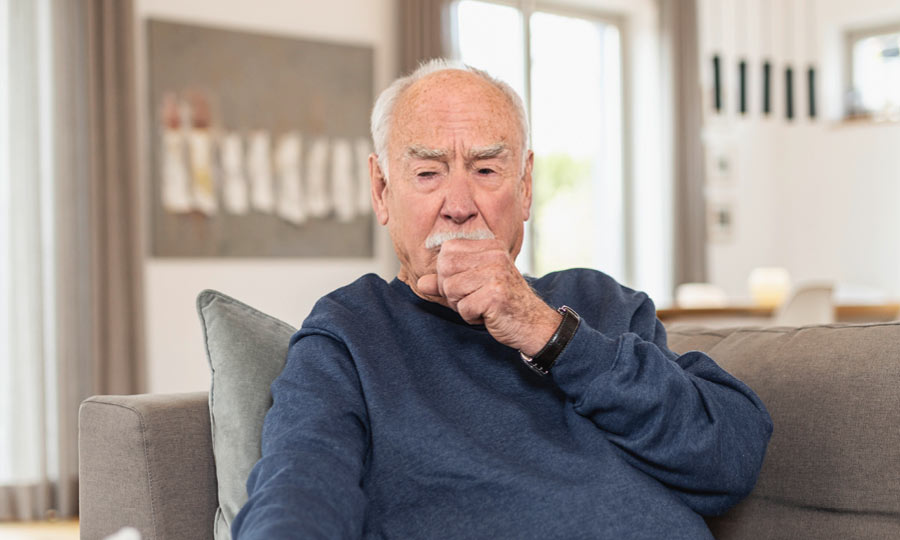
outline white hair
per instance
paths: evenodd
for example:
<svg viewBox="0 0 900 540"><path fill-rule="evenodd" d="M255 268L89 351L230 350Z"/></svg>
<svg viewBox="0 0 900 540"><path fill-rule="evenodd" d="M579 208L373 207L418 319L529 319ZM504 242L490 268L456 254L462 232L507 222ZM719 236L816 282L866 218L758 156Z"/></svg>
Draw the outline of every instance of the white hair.
<svg viewBox="0 0 900 540"><path fill-rule="evenodd" d="M448 70L458 70L473 73L490 83L506 96L516 113L520 132L522 162L523 167L529 142L529 127L527 114L522 99L508 84L484 71L470 66L459 61L442 58L436 58L421 63L417 69L408 75L397 79L380 94L374 105L371 116L371 130L374 148L378 163L386 180L388 176L387 148L390 135L391 122L394 109L401 95L414 83L433 73Z"/></svg>
<svg viewBox="0 0 900 540"><path fill-rule="evenodd" d="M426 249L435 249L439 247L446 241L456 239L481 240L493 239L494 235L490 230L484 229L478 229L471 231L456 231L435 233L427 237L425 244Z"/></svg>

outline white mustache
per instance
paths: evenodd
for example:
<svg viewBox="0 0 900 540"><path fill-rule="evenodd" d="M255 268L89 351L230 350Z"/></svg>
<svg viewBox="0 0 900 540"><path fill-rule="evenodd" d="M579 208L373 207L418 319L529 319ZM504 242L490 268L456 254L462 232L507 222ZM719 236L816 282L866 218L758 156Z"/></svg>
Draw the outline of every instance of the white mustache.
<svg viewBox="0 0 900 540"><path fill-rule="evenodd" d="M493 239L494 235L490 230L484 229L479 229L471 231L458 231L435 233L426 238L425 245L426 249L435 249L439 247L445 242L449 240L457 239L480 240Z"/></svg>

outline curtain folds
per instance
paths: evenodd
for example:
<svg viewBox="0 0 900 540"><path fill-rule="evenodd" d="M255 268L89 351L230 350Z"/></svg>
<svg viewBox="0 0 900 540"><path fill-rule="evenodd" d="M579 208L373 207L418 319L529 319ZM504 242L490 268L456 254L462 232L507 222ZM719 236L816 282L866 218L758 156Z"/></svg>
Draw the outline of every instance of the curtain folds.
<svg viewBox="0 0 900 540"><path fill-rule="evenodd" d="M439 57L445 57L452 54L452 43L451 0L398 0L397 7L399 18L399 58L398 67L401 74L409 74L424 60Z"/></svg>
<svg viewBox="0 0 900 540"><path fill-rule="evenodd" d="M672 154L674 213L674 262L674 285L689 282L705 282L707 278L705 181L703 148L701 139L702 117L698 31L698 0L660 0L662 59L662 71L668 94L664 110L669 111L671 129L668 137Z"/></svg>
<svg viewBox="0 0 900 540"><path fill-rule="evenodd" d="M0 519L35 515L49 504L48 465L44 450L45 434L43 427L50 406L41 388L47 375L43 360L46 345L44 255L41 251L44 216L43 201L46 196L46 176L41 166L43 117L40 106L43 100L40 84L47 31L39 22L42 14L38 2L0 2L0 22L8 27L0 29L4 71L0 85L4 87L1 120L3 155L0 168L3 231L0 275L2 279L3 327L0 331L0 445Z"/></svg>
<svg viewBox="0 0 900 540"><path fill-rule="evenodd" d="M94 333L97 346L93 368L93 385L97 392L112 394L135 393L144 389L142 297L142 250L139 231L139 191L138 187L134 27L133 3L129 0L81 0L86 15L88 104L90 136L91 234L93 245Z"/></svg>
<svg viewBox="0 0 900 540"><path fill-rule="evenodd" d="M7 52L9 91L2 105L17 113L1 117L11 137L1 139L11 158L6 169L0 162L3 203L15 211L0 215L3 222L0 263L4 294L0 294L0 338L0 374L0 520L26 520L77 515L77 425L79 403L97 393L136 393L143 389L142 293L136 158L133 14L131 0L0 0L0 6L8 11L9 39L16 46L0 49Z"/></svg>

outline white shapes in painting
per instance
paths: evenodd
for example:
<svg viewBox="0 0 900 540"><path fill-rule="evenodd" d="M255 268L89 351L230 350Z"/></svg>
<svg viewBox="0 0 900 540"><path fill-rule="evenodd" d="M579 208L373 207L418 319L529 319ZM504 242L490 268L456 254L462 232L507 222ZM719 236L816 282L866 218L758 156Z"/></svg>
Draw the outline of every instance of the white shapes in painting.
<svg viewBox="0 0 900 540"><path fill-rule="evenodd" d="M185 142L183 134L179 131L167 129L163 135L162 156L162 180L161 184L162 194L162 204L165 210L172 213L186 213L192 209L192 202L189 190L189 175L185 158Z"/></svg>
<svg viewBox="0 0 900 540"><path fill-rule="evenodd" d="M210 130L211 120L211 113L209 100L205 93L193 90L186 95L187 103L183 108L182 125L190 126L188 137L189 155L191 175L191 193L193 200L194 209L210 216L216 214L218 207L215 182L213 174L213 138Z"/></svg>
<svg viewBox="0 0 900 540"><path fill-rule="evenodd" d="M336 218L342 222L349 222L356 216L356 178L354 174L354 156L352 147L349 141L345 139L335 139L332 148L332 161L331 176L332 198Z"/></svg>
<svg viewBox="0 0 900 540"><path fill-rule="evenodd" d="M164 95L160 108L160 201L165 212L176 214L198 213L210 218L218 213L220 204L225 214L244 216L252 211L272 215L298 226L312 218L323 219L332 218L344 223L372 213L368 161L371 148L368 138L348 137L331 140L324 136L314 137L304 149L302 134L296 129L283 134L274 141L272 133L263 129L252 130L245 138L240 132L214 126L210 95L203 91L190 89L181 96L173 92Z"/></svg>
<svg viewBox="0 0 900 540"><path fill-rule="evenodd" d="M189 143L192 180L191 184L194 208L207 215L214 215L217 211L218 204L216 198L214 179L212 172L212 138L210 132L205 129L192 129L188 138Z"/></svg>
<svg viewBox="0 0 900 540"><path fill-rule="evenodd" d="M328 163L328 154L329 148L327 139L323 138L314 139L306 158L306 172L305 177L307 189L306 195L308 204L307 208L312 216L318 218L325 218L331 210L327 182L326 170Z"/></svg>
<svg viewBox="0 0 900 540"><path fill-rule="evenodd" d="M357 212L361 215L366 215L372 210L371 195L371 185L368 170L368 158L371 152L371 148L368 139L360 137L355 142L354 146L355 154L357 187L356 185L356 198Z"/></svg>
<svg viewBox="0 0 900 540"><path fill-rule="evenodd" d="M306 211L304 206L301 177L301 138L299 134L291 132L280 137L276 146L275 155L275 165L278 191L277 214L285 220L296 225L300 225L306 221Z"/></svg>
<svg viewBox="0 0 900 540"><path fill-rule="evenodd" d="M186 145L184 133L182 129L182 111L178 100L174 93L165 94L160 110L160 117L162 128L162 145L160 154L161 164L161 199L163 208L167 211L173 213L188 213L192 208L192 201L189 186L190 179L186 159Z"/></svg>
<svg viewBox="0 0 900 540"><path fill-rule="evenodd" d="M220 153L222 166L222 174L223 204L227 212L238 215L246 214L249 209L249 203L247 183L244 170L244 162L243 143L239 133L228 133L221 141Z"/></svg>
<svg viewBox="0 0 900 540"><path fill-rule="evenodd" d="M270 134L266 131L259 130L252 133L248 144L247 169L250 182L250 199L252 208L260 212L269 214L273 213L275 204L274 197L272 171Z"/></svg>

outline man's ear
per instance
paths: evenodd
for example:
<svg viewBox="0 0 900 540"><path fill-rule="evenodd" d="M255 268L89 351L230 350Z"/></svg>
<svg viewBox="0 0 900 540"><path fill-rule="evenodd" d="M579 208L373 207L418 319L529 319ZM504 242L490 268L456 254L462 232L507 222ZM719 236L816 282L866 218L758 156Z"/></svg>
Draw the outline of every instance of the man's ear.
<svg viewBox="0 0 900 540"><path fill-rule="evenodd" d="M532 180L533 160L534 156L533 151L529 150L525 161L524 171L522 179L521 189L523 189L522 203L523 221L527 221L530 216L530 210L532 202Z"/></svg>
<svg viewBox="0 0 900 540"><path fill-rule="evenodd" d="M387 224L388 220L388 208L385 200L387 188L387 179L383 173L379 164L376 154L372 153L369 157L368 161L371 185L371 192L373 209L378 220L382 226Z"/></svg>

